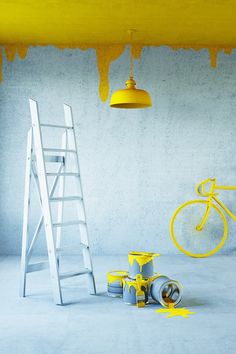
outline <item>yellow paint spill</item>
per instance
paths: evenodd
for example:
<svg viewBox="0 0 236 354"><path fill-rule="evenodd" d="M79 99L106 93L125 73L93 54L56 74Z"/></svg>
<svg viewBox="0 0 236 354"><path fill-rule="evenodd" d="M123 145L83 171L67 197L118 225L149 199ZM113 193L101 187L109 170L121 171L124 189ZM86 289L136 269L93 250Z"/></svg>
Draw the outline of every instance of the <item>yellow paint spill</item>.
<svg viewBox="0 0 236 354"><path fill-rule="evenodd" d="M160 255L156 253L142 252L137 252L133 251L128 254L128 260L131 267L135 259L137 263L138 263L140 268L140 272L142 272L143 265L144 265L150 262L154 262L154 257L156 257L160 256Z"/></svg>
<svg viewBox="0 0 236 354"><path fill-rule="evenodd" d="M112 283L118 281L120 282L120 286L122 286L123 282L123 279L127 277L128 277L128 272L126 271L121 270L119 271L112 271L107 273L108 284L110 285Z"/></svg>
<svg viewBox="0 0 236 354"><path fill-rule="evenodd" d="M108 78L109 74L109 70L111 62L118 58L123 52L125 47L124 45L112 45L110 46L99 46L95 47L97 58L97 63L100 76L100 80L99 89L100 97L103 102L107 100L109 92L109 83Z"/></svg>
<svg viewBox="0 0 236 354"><path fill-rule="evenodd" d="M3 62L2 55L2 48L0 48L0 83L2 80L2 66Z"/></svg>
<svg viewBox="0 0 236 354"><path fill-rule="evenodd" d="M175 309L174 304L169 304L168 308L164 308L156 310L157 313L167 313L168 315L164 317L168 318L177 317L177 316L185 318L189 318L189 315L195 314L195 312L193 312L186 308L176 308Z"/></svg>

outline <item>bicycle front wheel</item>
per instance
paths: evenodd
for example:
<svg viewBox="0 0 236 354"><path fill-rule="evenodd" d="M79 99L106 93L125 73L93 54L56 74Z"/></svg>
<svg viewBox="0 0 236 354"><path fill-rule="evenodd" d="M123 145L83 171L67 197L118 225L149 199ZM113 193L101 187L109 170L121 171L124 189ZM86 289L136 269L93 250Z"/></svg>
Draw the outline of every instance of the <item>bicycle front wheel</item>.
<svg viewBox="0 0 236 354"><path fill-rule="evenodd" d="M198 227L201 223L208 207L208 201L202 200L192 200L181 205L175 212L170 223L170 231L172 240L178 249L188 256L199 258L213 255L223 246L227 237L228 227L226 218L223 212L216 205L212 204L206 222L200 231Z"/></svg>

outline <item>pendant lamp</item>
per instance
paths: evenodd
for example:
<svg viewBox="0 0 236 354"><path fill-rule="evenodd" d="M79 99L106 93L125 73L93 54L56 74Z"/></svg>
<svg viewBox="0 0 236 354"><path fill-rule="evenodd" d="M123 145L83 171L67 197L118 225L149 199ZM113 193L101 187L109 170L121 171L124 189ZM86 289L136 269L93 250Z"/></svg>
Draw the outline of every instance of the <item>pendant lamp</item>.
<svg viewBox="0 0 236 354"><path fill-rule="evenodd" d="M146 108L152 106L152 103L151 98L148 92L144 90L135 88L136 84L136 83L133 77L133 62L132 49L130 44L130 73L129 78L126 82L126 87L125 89L121 89L114 92L111 97L110 103L110 107L115 108L124 108L128 109L139 108ZM132 35L132 31L128 31L131 33Z"/></svg>

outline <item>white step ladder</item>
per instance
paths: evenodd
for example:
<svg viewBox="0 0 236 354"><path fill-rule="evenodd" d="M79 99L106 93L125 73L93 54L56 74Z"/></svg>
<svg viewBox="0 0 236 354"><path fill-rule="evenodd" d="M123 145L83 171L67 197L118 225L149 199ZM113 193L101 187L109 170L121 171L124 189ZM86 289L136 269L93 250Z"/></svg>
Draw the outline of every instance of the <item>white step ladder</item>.
<svg viewBox="0 0 236 354"><path fill-rule="evenodd" d="M61 286L61 280L87 273L89 293L96 294L96 290L91 257L89 247L87 224L82 189L74 127L71 107L64 104L65 125L42 124L39 119L38 106L36 101L29 99L32 123L32 127L29 130L28 134L25 187L23 227L21 266L21 274L20 295L25 298L26 292L26 274L36 271L42 270L49 267L52 283L54 300L56 304L63 305ZM70 273L60 274L60 262L61 240L62 228L72 225L78 225L80 236L83 257L84 267L81 271ZM29 235L29 216L31 185L31 176L34 177L38 191L42 213L32 238L30 242ZM48 257L48 262L30 263L31 256L35 243L43 224L45 229ZM42 126L46 129L61 130L62 134L61 148L43 148ZM63 221L64 210L67 202L75 202L77 207L77 216L75 220L69 221ZM65 196L65 181L67 176L75 178L79 195ZM52 208L54 204L58 205L56 222L53 221L52 212ZM48 163L58 166L56 172L49 172ZM54 177L51 187L49 192L49 186L48 177ZM76 170L72 172L68 170L69 162ZM54 195L57 187L59 192L59 196Z"/></svg>

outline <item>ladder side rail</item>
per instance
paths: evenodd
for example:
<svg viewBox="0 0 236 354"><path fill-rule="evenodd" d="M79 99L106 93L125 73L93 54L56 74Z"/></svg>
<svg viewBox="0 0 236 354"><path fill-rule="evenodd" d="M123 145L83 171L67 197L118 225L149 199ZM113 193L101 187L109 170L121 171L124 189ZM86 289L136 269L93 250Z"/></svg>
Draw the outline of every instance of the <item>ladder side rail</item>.
<svg viewBox="0 0 236 354"><path fill-rule="evenodd" d="M64 210L64 201L59 201L58 203L57 216L57 223L61 223L63 222ZM60 177L59 188L59 197L64 197L65 193L65 177L64 175ZM58 227L56 231L56 250L59 249L60 249L61 242L62 228ZM68 148L67 143L67 132L65 131L62 135L62 140L61 147L62 149L66 149ZM65 154L65 163L63 167L63 172L66 172L66 164L67 158L66 160L67 154L66 152ZM59 258L60 254L58 252L57 255L57 259L58 265L59 267Z"/></svg>
<svg viewBox="0 0 236 354"><path fill-rule="evenodd" d="M26 287L26 280L27 258L28 236L29 213L30 203L30 196L31 174L32 152L32 128L30 128L28 132L27 143L26 163L25 178L24 204L23 221L22 243L21 260L21 266L20 289L20 295L21 297L25 297Z"/></svg>
<svg viewBox="0 0 236 354"><path fill-rule="evenodd" d="M54 299L57 304L62 304L62 297L56 257L56 252L54 242L54 238L52 225L51 208L49 203L48 184L47 185L46 171L44 157L42 143L42 136L40 126L38 110L37 102L31 99L29 99L30 107L33 129L33 134L36 159L39 181L40 188L42 200L42 206L45 228L49 261L51 278L52 280Z"/></svg>
<svg viewBox="0 0 236 354"><path fill-rule="evenodd" d="M82 200L77 202L77 211L79 219L85 222L85 224L79 224L79 228L81 240L82 243L88 247L83 247L82 251L84 262L84 266L90 271L88 274L88 285L90 294L96 294L96 290L95 281L93 273L93 266L90 252L89 247L89 240L87 224L87 220L85 208L84 203L83 191L81 178L79 162L78 155L78 150L76 142L75 129L68 130L68 149L73 149L77 152L74 156L75 161L80 177L78 180ZM65 123L70 126L74 126L72 111L71 106L64 104Z"/></svg>

